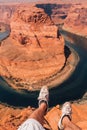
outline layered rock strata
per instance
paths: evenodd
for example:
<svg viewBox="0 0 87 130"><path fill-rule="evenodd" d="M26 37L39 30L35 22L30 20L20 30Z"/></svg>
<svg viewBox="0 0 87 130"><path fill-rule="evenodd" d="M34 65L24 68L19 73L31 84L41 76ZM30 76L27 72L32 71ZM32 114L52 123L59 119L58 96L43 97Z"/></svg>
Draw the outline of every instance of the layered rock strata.
<svg viewBox="0 0 87 130"><path fill-rule="evenodd" d="M37 7L42 8L44 9L46 13L50 16L56 25L63 24L67 16L69 11L71 10L69 9L73 6L72 5L71 3L64 3L63 1L63 3L59 1L60 2L57 1L56 3L52 2L40 4L36 4Z"/></svg>
<svg viewBox="0 0 87 130"><path fill-rule="evenodd" d="M79 6L75 6L72 8L71 9L68 15L68 16L65 21L63 28L64 29L77 34L80 35L87 36L87 6L85 5L82 6L78 5Z"/></svg>
<svg viewBox="0 0 87 130"><path fill-rule="evenodd" d="M41 84L42 82L51 77L61 70L64 66L65 62L64 45L64 41L63 37L59 35L58 29L54 24L48 15L45 13L43 9L39 9L35 7L28 8L27 6L23 6L25 7L20 7L14 14L11 20L11 31L10 38L6 39L2 44L0 48L0 74L9 78L14 82L15 81L17 85L18 86L24 89L28 89L29 90L33 88L37 89L45 83ZM40 81L40 85L38 87L34 85L37 84L37 86Z"/></svg>

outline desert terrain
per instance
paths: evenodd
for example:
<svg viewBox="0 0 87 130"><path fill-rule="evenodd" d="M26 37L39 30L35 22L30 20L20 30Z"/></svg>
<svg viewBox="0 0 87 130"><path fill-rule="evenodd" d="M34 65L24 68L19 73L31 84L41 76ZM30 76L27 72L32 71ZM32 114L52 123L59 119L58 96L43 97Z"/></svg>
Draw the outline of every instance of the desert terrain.
<svg viewBox="0 0 87 130"><path fill-rule="evenodd" d="M55 81L57 84L62 82L71 75L71 73L76 69L68 62L73 61L77 66L78 60L76 61L74 53L70 49L71 53L67 57L67 53L65 53L65 42L63 36L59 34L59 29L57 25L62 25L64 29L79 35L83 36L87 36L86 19L87 18L86 11L87 13L86 1L82 2L83 1L78 0L72 3L71 0L64 1L50 0L52 1L47 1L24 5L14 4L10 4L0 5L0 21L10 25L11 31L9 37L0 43L0 76L3 76L4 78L14 89L19 90L23 89L30 91L40 89L42 85L48 85L49 88L55 85ZM29 118L30 114L36 109L30 106L23 108L19 108L5 104L1 103L0 106L0 130L16 130L21 123L25 120ZM72 121L82 128L82 130L87 130L87 112L86 108L87 106L87 102L81 101L81 102L78 101L72 102L73 113L72 116ZM60 117L61 111L61 105L57 105L49 109L48 113L46 114L45 119L44 127L50 130L57 130L57 124ZM4 27L1 27L1 32L4 32ZM57 78L61 78L58 81Z"/></svg>

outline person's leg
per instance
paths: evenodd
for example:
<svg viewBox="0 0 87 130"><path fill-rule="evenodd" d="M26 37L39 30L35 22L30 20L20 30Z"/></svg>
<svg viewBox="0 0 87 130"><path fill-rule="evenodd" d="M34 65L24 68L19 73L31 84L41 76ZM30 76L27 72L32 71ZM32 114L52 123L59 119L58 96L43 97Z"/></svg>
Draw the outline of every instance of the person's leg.
<svg viewBox="0 0 87 130"><path fill-rule="evenodd" d="M36 120L41 124L43 125L44 117L45 114L47 109L47 104L44 102L42 102L39 107L40 108L38 108L31 114L29 118L35 119Z"/></svg>
<svg viewBox="0 0 87 130"><path fill-rule="evenodd" d="M46 113L48 106L49 92L47 87L45 86L43 86L40 91L38 99L39 101L38 105L39 103L39 107L30 115L29 119L26 120L23 124L19 126L18 130L45 130L42 125L43 125L44 120L44 116Z"/></svg>
<svg viewBox="0 0 87 130"><path fill-rule="evenodd" d="M41 124L43 125L44 120L44 116L46 113L48 107L49 93L48 88L45 86L43 86L40 91L38 99L39 101L38 105L39 103L39 107L31 114L29 118L35 119L36 120Z"/></svg>
<svg viewBox="0 0 87 130"><path fill-rule="evenodd" d="M76 125L73 123L72 124L71 117L72 111L71 104L68 102L66 102L63 106L62 110L62 114L60 119L58 123L58 129L61 130L81 130L81 128L80 128Z"/></svg>
<svg viewBox="0 0 87 130"><path fill-rule="evenodd" d="M62 121L63 127L64 125L64 130L80 130L82 129L70 121L68 117L66 116L65 116Z"/></svg>

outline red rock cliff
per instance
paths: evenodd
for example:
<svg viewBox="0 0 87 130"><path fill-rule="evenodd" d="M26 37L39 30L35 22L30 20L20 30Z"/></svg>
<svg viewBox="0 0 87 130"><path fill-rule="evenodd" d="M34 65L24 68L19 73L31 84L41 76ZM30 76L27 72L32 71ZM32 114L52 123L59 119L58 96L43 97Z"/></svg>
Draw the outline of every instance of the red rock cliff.
<svg viewBox="0 0 87 130"><path fill-rule="evenodd" d="M45 83L43 82L61 70L64 65L65 61L64 48L64 38L63 40L62 36L59 36L58 29L53 23L49 16L45 13L43 9L39 9L35 7L28 8L27 6L23 6L25 7L20 7L14 14L11 20L11 31L10 40L9 38L5 40L0 48L1 55L0 56L1 57L0 64L2 64L0 73L2 74L0 75L5 75L14 79L17 79L17 81L20 81L21 85L24 85L26 89L30 89L32 85L37 84L38 84L38 88L39 87ZM3 53L3 58L2 56Z"/></svg>
<svg viewBox="0 0 87 130"><path fill-rule="evenodd" d="M45 2L41 4L40 3L35 5L38 6L36 7L43 8L47 14L51 17L55 24L63 24L65 20L72 5L71 3L66 3L58 1L55 2L57 3L49 1L48 3L46 2L45 4Z"/></svg>
<svg viewBox="0 0 87 130"><path fill-rule="evenodd" d="M79 5L77 6L75 6L72 8L71 9L68 15L68 16L65 21L64 26L63 28L74 33L76 33L80 35L87 35L87 19L86 21L87 17L87 6Z"/></svg>

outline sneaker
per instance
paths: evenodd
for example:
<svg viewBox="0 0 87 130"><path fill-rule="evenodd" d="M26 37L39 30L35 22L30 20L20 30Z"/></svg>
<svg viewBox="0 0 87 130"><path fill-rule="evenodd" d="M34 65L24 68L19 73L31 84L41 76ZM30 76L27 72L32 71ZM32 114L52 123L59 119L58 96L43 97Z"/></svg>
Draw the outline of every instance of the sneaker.
<svg viewBox="0 0 87 130"><path fill-rule="evenodd" d="M62 126L62 121L65 116L67 116L69 119L70 121L71 119L72 110L70 102L66 102L66 104L65 102L62 108L62 114L60 119L58 123L58 126L59 130L63 130L64 128L63 124Z"/></svg>
<svg viewBox="0 0 87 130"><path fill-rule="evenodd" d="M46 102L48 107L49 94L49 92L47 86L43 86L40 91L38 98L39 102L39 106L41 103L42 102Z"/></svg>

